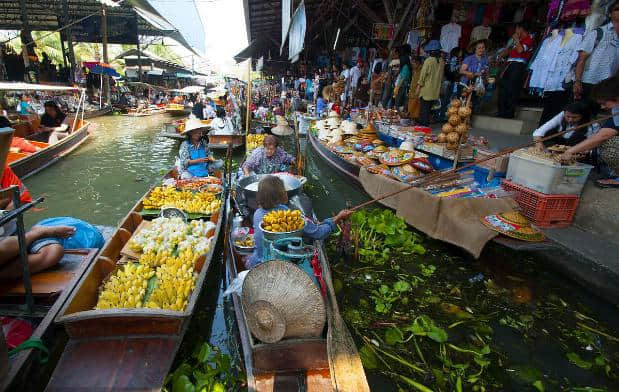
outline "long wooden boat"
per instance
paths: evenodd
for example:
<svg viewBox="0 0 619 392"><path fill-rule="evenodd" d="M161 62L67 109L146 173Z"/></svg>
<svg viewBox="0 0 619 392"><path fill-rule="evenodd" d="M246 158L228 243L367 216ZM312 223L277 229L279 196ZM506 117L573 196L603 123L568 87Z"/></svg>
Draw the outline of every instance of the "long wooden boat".
<svg viewBox="0 0 619 392"><path fill-rule="evenodd" d="M208 134L209 144L209 148L214 149L227 149L229 145L234 149L243 146L245 140L243 134L225 135L216 135Z"/></svg>
<svg viewBox="0 0 619 392"><path fill-rule="evenodd" d="M32 323L35 327L30 339L41 339L51 352L61 349L64 342L59 326L52 323L54 319L80 279L93 262L98 249L66 250L63 258L57 266L32 276L32 285L35 302L33 313L28 313L21 309L25 296L24 287L20 280L8 282L4 282L0 288L0 316L8 316L19 317ZM35 349L31 348L20 351L10 359L8 374L0 380L0 391L24 391L33 389L33 383L40 383L50 372L49 366L39 363L40 352Z"/></svg>
<svg viewBox="0 0 619 392"><path fill-rule="evenodd" d="M106 106L102 108L97 110L84 112L84 119L89 119L105 115L111 113L113 109L112 106Z"/></svg>
<svg viewBox="0 0 619 392"><path fill-rule="evenodd" d="M139 112L135 109L131 109L126 113L121 114L122 116L131 117L144 117L156 115L166 113L166 112L165 108L157 108L155 109L146 109L143 111Z"/></svg>
<svg viewBox="0 0 619 392"><path fill-rule="evenodd" d="M113 235L105 244L96 260L85 273L78 285L60 311L55 321L63 325L70 339L47 386L47 391L62 391L73 389L105 391L120 390L157 390L161 388L185 333L207 275L224 218L225 204L210 219L216 226L209 252L197 261L195 268L198 273L195 288L191 294L185 310L181 312L168 310L143 308L127 309L93 310L98 298L98 289L105 278L114 271L121 256L120 252L144 219L140 213L144 209L141 198L122 221ZM167 176L177 177L173 169Z"/></svg>
<svg viewBox="0 0 619 392"><path fill-rule="evenodd" d="M185 116L189 115L192 111L192 109L183 105L177 104L170 104L165 107L165 112L173 116Z"/></svg>
<svg viewBox="0 0 619 392"><path fill-rule="evenodd" d="M321 337L311 338L288 339L269 344L261 342L252 336L244 312L240 295L233 294L232 299L235 317L239 333L240 345L243 352L243 360L246 373L249 391L265 392L290 391L316 391L321 392L334 391L333 383L329 363L326 332ZM226 285L230 285L240 272L246 269L242 259L243 255L237 252L231 234L231 223L234 212L230 205L228 210L226 250ZM306 195L302 194L294 197L290 202L305 213L311 215L311 202ZM329 270L329 264L322 246L322 242L315 242L323 271ZM330 313L332 309L327 306L327 328L332 328ZM324 285L328 297L332 286L330 282ZM330 279L330 274L323 273L324 279Z"/></svg>
<svg viewBox="0 0 619 392"><path fill-rule="evenodd" d="M310 144L316 153L331 167L338 172L342 174L353 183L360 186L359 178L359 174L361 166L351 162L339 156L324 145L311 130L308 134Z"/></svg>
<svg viewBox="0 0 619 392"><path fill-rule="evenodd" d="M33 175L51 165L63 157L69 154L80 146L89 136L88 130L90 123L78 121L77 129L68 136L54 144L32 141L30 142L42 148L42 149L36 152L32 153L10 152L8 157L7 162L16 175L23 179Z"/></svg>

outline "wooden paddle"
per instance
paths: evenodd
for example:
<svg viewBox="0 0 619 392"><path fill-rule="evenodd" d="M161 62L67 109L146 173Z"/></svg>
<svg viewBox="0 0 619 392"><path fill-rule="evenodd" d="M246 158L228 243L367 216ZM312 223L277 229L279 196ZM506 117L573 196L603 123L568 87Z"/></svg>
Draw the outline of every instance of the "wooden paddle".
<svg viewBox="0 0 619 392"><path fill-rule="evenodd" d="M327 296L326 300L329 325L327 333L327 351L331 377L334 390L338 392L369 392L370 390L359 354L354 341L346 325L339 312L331 275L329 267L323 254L322 248L319 248L318 252L321 264L324 281L327 287Z"/></svg>
<svg viewBox="0 0 619 392"><path fill-rule="evenodd" d="M593 124L602 122L612 117L613 116L607 116L601 118L555 134L515 147L507 148L495 154L474 161L457 168L454 168L441 172L435 175L431 174L421 179L419 183L415 183L396 191L388 193L353 207L350 211L354 211L363 208L376 202L396 195L416 187L420 187L428 185L456 172L473 166L508 154L523 148L529 147L539 142L543 142L557 137L569 132L585 128Z"/></svg>

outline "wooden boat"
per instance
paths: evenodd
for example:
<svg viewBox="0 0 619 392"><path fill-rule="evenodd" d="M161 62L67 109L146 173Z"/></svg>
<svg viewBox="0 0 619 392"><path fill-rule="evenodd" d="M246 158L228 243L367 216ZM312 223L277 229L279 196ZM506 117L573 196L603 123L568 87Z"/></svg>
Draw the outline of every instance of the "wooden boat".
<svg viewBox="0 0 619 392"><path fill-rule="evenodd" d="M105 115L111 113L113 109L112 106L107 106L100 109L92 111L88 111L84 112L84 119L89 119Z"/></svg>
<svg viewBox="0 0 619 392"><path fill-rule="evenodd" d="M189 115L192 111L192 109L183 105L179 104L168 104L165 109L165 112L173 116L185 116Z"/></svg>
<svg viewBox="0 0 619 392"><path fill-rule="evenodd" d="M98 289L103 281L115 268L121 257L121 250L144 219L140 213L143 207L141 198L122 221L113 235L105 244L96 260L85 273L78 285L60 311L55 321L63 325L70 339L47 386L48 392L79 388L86 390L108 391L124 389L141 390L157 390L161 388L185 333L208 272L224 217L225 203L210 219L216 226L210 251L196 262L196 269L199 273L195 288L191 294L186 309L181 312L168 310L140 308L130 309L93 310L98 298ZM173 169L167 176L176 177L176 173Z"/></svg>
<svg viewBox="0 0 619 392"><path fill-rule="evenodd" d="M342 174L353 183L360 186L359 178L359 174L361 166L355 163L353 163L339 156L324 145L313 132L308 132L308 136L310 144L316 153L331 167L338 172Z"/></svg>
<svg viewBox="0 0 619 392"><path fill-rule="evenodd" d="M239 332L240 345L243 352L243 360L247 378L248 390L257 392L268 391L334 391L333 383L328 354L326 333L316 338L288 339L269 344L261 342L252 336L245 315L239 295L233 293L232 298L235 317ZM241 254L236 249L230 234L234 213L233 208L228 208L226 251L226 285L230 285L233 280L245 269ZM317 248L324 279L330 281L325 284L325 289L329 298L333 287L330 280L329 265L327 258L323 250L322 242L318 241L314 243ZM290 203L307 215L311 217L311 201L304 193L291 198ZM331 321L334 317L332 308L327 305L327 328L333 328ZM234 198L234 205L238 207L240 202ZM247 211L246 205L242 210ZM251 222L251 218L245 220Z"/></svg>
<svg viewBox="0 0 619 392"><path fill-rule="evenodd" d="M21 280L3 283L0 287L0 316L8 316L19 317L34 324L34 330L30 338L41 339L51 352L61 349L64 342L60 333L60 328L52 322L80 279L93 262L98 249L79 249L66 251L64 257L57 266L46 271L33 275L31 281L35 300L34 311L31 315L22 309L25 296L25 291ZM40 382L52 370L47 366L39 363L38 359L40 354L37 349L27 349L20 352L10 359L8 375L0 380L0 391L10 390L17 391L33 390L32 384Z"/></svg>
<svg viewBox="0 0 619 392"><path fill-rule="evenodd" d="M76 125L76 129L68 136L54 144L50 144L42 142L29 141L42 149L33 153L10 152L7 159L7 162L16 175L23 179L33 175L51 165L63 157L69 154L80 146L89 136L88 130L90 123L86 122L82 122L78 120ZM17 133L16 136L21 136Z"/></svg>
<svg viewBox="0 0 619 392"><path fill-rule="evenodd" d="M244 134L224 135L218 135L208 134L209 144L209 148L214 149L227 149L230 144L234 150L235 149L244 145Z"/></svg>
<svg viewBox="0 0 619 392"><path fill-rule="evenodd" d="M139 112L135 109L133 108L129 109L127 113L123 113L122 116L133 117L145 117L155 115L162 114L166 112L165 108L161 108L157 107L158 108L149 108Z"/></svg>

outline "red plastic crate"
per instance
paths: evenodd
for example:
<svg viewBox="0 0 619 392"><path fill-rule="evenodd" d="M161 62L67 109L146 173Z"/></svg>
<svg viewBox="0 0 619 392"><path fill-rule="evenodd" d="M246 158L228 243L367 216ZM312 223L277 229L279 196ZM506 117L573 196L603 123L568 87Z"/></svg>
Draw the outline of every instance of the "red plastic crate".
<svg viewBox="0 0 619 392"><path fill-rule="evenodd" d="M518 193L515 200L519 204L522 214L532 221L531 222L537 226L545 228L556 227L566 227L570 225L572 221L578 206L580 197L577 195L549 195L538 192L526 187L504 180L501 184L506 191L513 191Z"/></svg>

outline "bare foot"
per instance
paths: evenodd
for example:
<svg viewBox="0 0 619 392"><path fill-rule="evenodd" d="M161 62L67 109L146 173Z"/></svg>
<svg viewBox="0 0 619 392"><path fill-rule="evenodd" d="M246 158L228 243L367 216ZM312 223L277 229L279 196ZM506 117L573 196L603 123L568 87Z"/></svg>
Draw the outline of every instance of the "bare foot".
<svg viewBox="0 0 619 392"><path fill-rule="evenodd" d="M35 231L35 230L40 232L42 237L47 237L66 238L72 236L75 232L75 228L70 226L36 226L31 230Z"/></svg>

